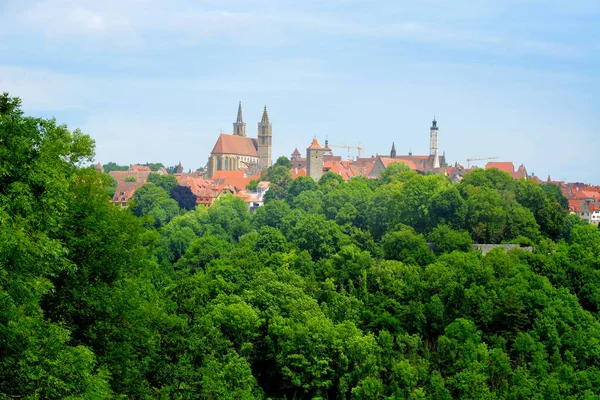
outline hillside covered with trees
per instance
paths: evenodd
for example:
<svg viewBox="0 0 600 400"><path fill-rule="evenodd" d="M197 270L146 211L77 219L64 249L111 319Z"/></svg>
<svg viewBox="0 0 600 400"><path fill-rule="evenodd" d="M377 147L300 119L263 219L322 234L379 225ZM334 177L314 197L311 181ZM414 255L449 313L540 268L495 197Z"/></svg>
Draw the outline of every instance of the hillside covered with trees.
<svg viewBox="0 0 600 400"><path fill-rule="evenodd" d="M242 200L228 195L209 208L187 209L171 198L169 178L149 183L127 210L109 204L110 178L91 167L95 144L89 136L51 121L22 115L19 100L4 94L0 101L0 398L33 398L296 399L305 398L358 399L591 399L600 397L600 231L566 212L562 196L556 187L515 179L496 170L474 171L457 184L440 175L421 175L392 163L379 180L353 179L344 183L339 176L326 173L318 183L303 177L292 180L283 159L265 173L272 184L265 206L250 214ZM472 243L514 243L535 247L534 251L496 249L483 256Z"/></svg>

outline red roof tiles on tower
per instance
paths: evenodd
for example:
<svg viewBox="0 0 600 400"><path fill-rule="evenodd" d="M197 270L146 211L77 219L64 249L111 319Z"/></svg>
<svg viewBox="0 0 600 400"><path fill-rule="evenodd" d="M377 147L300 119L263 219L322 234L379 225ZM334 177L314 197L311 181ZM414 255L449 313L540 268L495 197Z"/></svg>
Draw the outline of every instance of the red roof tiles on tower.
<svg viewBox="0 0 600 400"><path fill-rule="evenodd" d="M309 148L307 149L322 149L322 148L318 142L316 138L314 138Z"/></svg>

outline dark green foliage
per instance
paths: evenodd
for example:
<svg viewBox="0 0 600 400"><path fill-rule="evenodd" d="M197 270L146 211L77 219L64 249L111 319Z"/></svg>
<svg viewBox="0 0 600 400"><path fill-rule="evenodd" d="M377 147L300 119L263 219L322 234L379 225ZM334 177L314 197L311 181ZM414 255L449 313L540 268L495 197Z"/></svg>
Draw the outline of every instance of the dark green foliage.
<svg viewBox="0 0 600 400"><path fill-rule="evenodd" d="M123 165L119 165L114 162L111 161L103 165L103 172L107 174L112 171L127 171L129 168L129 166Z"/></svg>
<svg viewBox="0 0 600 400"><path fill-rule="evenodd" d="M600 229L565 214L556 191L525 181L514 181L501 171L473 171L458 185L436 175L419 175L399 165L389 168L382 180L355 179L347 183L330 174L317 184L307 179L288 181L283 160L268 171L278 188L270 201L251 215L242 199L226 195L209 207L183 211L186 194L177 192L171 179L156 175L138 191L129 210L111 206L106 196L112 181L92 168L80 168L93 156L93 141L52 121L22 117L17 99L0 97L0 398L160 398L191 399L199 398L498 399L589 399L600 397ZM533 244L535 251L493 249L486 255L471 250L473 241ZM436 245L432 253L424 237Z"/></svg>
<svg viewBox="0 0 600 400"><path fill-rule="evenodd" d="M149 167L151 171L156 172L157 172L162 168L164 168L164 165L161 163L145 163L143 164L138 164L140 165Z"/></svg>
<svg viewBox="0 0 600 400"><path fill-rule="evenodd" d="M138 216L149 216L153 222L154 226L159 227L167 223L174 217L179 214L180 209L178 203L170 197L168 193L162 187L152 184L146 184L135 191L132 201L135 205L132 209L133 213Z"/></svg>
<svg viewBox="0 0 600 400"><path fill-rule="evenodd" d="M180 186L178 185L171 188L170 196L175 200L181 209L189 210L193 210L196 206L196 196L192 192L190 188L186 186Z"/></svg>
<svg viewBox="0 0 600 400"><path fill-rule="evenodd" d="M569 208L569 204L568 200L561 191L559 186L555 184L551 183L540 184L541 189L547 194L551 196L562 208L566 210Z"/></svg>

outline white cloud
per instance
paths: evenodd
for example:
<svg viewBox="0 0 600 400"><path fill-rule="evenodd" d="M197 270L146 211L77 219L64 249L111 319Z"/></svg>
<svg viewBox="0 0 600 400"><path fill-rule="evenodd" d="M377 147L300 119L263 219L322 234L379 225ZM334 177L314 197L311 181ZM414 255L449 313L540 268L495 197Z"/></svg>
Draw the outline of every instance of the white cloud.
<svg viewBox="0 0 600 400"><path fill-rule="evenodd" d="M56 73L43 69L14 67L0 65L0 87L2 91L7 91L12 95L20 97L26 108L42 110L58 110L79 109L83 107L81 100L90 88L88 79L80 76Z"/></svg>
<svg viewBox="0 0 600 400"><path fill-rule="evenodd" d="M164 43L193 47L215 38L226 39L225 44L255 48L281 46L303 42L306 34L319 34L325 37L347 36L379 38L386 37L412 42L436 44L446 48L504 55L525 55L529 54L557 57L579 57L585 55L585 51L570 44L556 42L511 30L512 20L499 18L513 8L526 6L509 0L507 4L485 0L474 5L470 2L447 2L439 0L424 0L417 2L398 2L384 1L373 7L372 2L350 1L352 7L343 7L348 2L338 0L330 3L302 2L281 2L270 0L233 0L223 1L207 0L201 1L175 0L168 2L149 0L120 1L116 0L93 1L87 0L44 0L34 3L27 3L19 8L22 21L33 31L41 32L49 41L79 44L88 50L103 49L132 49L155 46ZM534 3L528 7L542 7Z"/></svg>
<svg viewBox="0 0 600 400"><path fill-rule="evenodd" d="M24 12L23 21L42 31L49 36L103 35L101 36L123 33L131 33L133 28L127 15L120 13L118 9L105 9L99 8L85 2L71 1L42 1Z"/></svg>

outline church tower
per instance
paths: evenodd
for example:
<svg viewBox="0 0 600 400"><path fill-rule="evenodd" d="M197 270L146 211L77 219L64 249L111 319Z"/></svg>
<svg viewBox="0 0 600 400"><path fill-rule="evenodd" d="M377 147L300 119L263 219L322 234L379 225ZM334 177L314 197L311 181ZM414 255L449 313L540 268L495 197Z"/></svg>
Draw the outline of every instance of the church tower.
<svg viewBox="0 0 600 400"><path fill-rule="evenodd" d="M306 163L307 169L307 176L312 178L315 182L319 181L323 174L323 160L324 150L319 144L315 137L311 144L307 149Z"/></svg>
<svg viewBox="0 0 600 400"><path fill-rule="evenodd" d="M233 135L235 136L239 136L246 137L246 123L243 122L241 100L238 107L237 120L233 124Z"/></svg>
<svg viewBox="0 0 600 400"><path fill-rule="evenodd" d="M438 133L438 129L437 122L434 116L430 130L430 157L433 157L433 168L436 169L440 168L439 146Z"/></svg>
<svg viewBox="0 0 600 400"><path fill-rule="evenodd" d="M391 159L392 158L396 158L396 154L395 143L393 142L390 154Z"/></svg>
<svg viewBox="0 0 600 400"><path fill-rule="evenodd" d="M438 129L437 122L434 115L434 117L430 131L430 156L435 156L437 151L438 151L439 146L438 137Z"/></svg>
<svg viewBox="0 0 600 400"><path fill-rule="evenodd" d="M272 126L269 120L267 109L266 105L265 105L261 121L258 125L258 146L259 164L261 168L269 168L272 164Z"/></svg>

